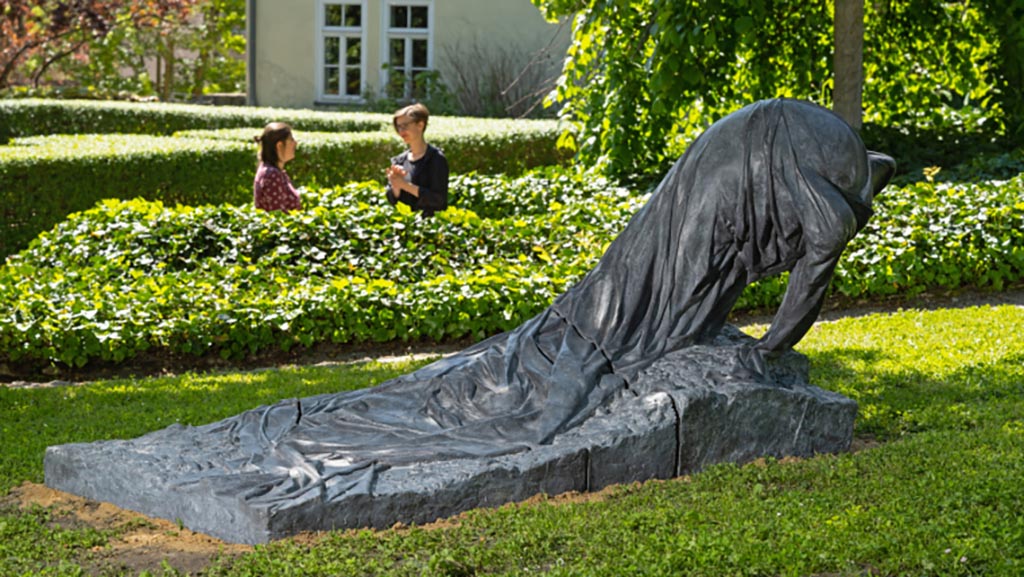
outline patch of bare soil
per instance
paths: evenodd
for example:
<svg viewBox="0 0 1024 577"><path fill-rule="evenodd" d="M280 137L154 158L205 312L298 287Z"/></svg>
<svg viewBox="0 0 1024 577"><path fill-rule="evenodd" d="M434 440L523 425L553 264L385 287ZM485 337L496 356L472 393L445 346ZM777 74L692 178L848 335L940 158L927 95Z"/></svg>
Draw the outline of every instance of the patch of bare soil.
<svg viewBox="0 0 1024 577"><path fill-rule="evenodd" d="M60 492L38 484L26 483L0 498L0 505L13 505L26 509L34 504L54 508L54 522L63 527L88 527L117 533L108 546L91 552L90 558L82 561L87 571L111 568L139 573L143 571L159 571L165 563L184 573L199 574L217 558L239 555L252 550L250 546L230 544L204 534L194 532L168 521L149 517L111 505ZM929 309L1011 304L1024 307L1024 287L1010 291L997 293L982 292L921 295L912 299L894 300L886 302L829 304L819 316L819 320L825 322L843 317L910 309ZM384 347L371 349L316 354L285 359L288 364L335 362L347 362L422 354L446 354L465 348L466 342L445 345ZM629 486L616 486L589 493L570 493L554 496L537 496L522 503L509 504L504 507L530 506L539 502L562 503L599 501L642 484L638 483ZM770 313L736 315L729 321L740 327L771 322ZM458 525L464 517L460 515L422 526L429 529L441 529ZM870 450L878 446L878 442L868 438L858 438L853 441L852 451ZM292 537L295 541L314 544L322 537L318 533L309 533ZM9 383L8 386L53 386L46 383ZM265 358L253 368L275 365ZM200 368L193 365L174 369L193 370ZM399 523L393 529L401 530L405 527ZM664 481L651 480L646 483L658 483Z"/></svg>
<svg viewBox="0 0 1024 577"><path fill-rule="evenodd" d="M181 572L197 574L219 557L232 556L251 551L253 547L227 543L201 533L194 532L169 521L149 517L105 503L83 498L33 483L25 483L10 492L1 502L5 505L14 504L23 509L36 505L53 509L53 524L66 528L79 528L90 527L100 531L113 531L117 536L110 539L108 546L95 548L80 562L87 571L113 570L127 570L137 574L143 571L159 572L165 562Z"/></svg>

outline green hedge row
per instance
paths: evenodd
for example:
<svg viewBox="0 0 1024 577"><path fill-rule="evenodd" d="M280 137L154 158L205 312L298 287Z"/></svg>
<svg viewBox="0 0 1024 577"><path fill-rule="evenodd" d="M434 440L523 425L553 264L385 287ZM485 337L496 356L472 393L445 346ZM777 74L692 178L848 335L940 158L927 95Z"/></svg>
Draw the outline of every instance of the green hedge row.
<svg viewBox="0 0 1024 577"><path fill-rule="evenodd" d="M0 100L0 144L6 144L11 138L55 134L88 134L107 133L169 135L184 130L250 127L255 126L261 127L272 121L287 121L298 130L332 132L384 131L390 126L390 115L374 113L329 112L261 107L226 106L222 107L163 103L139 103L112 101L31 99Z"/></svg>
<svg viewBox="0 0 1024 577"><path fill-rule="evenodd" d="M261 127L272 121L286 121L298 131L343 133L352 132L391 132L391 115L371 112L348 112L264 107L212 106L166 103L138 103L115 101L37 99L0 99L0 144L6 144L11 138L55 134L135 134L170 135L179 131ZM435 116L430 121L431 133L438 129L451 133L463 129L478 130L482 126L497 132L507 132L511 126L517 130L553 130L558 124L550 120L489 119Z"/></svg>
<svg viewBox="0 0 1024 577"><path fill-rule="evenodd" d="M469 175L454 178L463 205L426 220L384 204L379 183L363 183L306 193L308 209L292 214L266 213L244 206L216 205L171 208L159 202L111 200L66 220L0 268L0 365L38 367L48 364L79 366L96 361L121 362L149 349L236 358L275 347L286 349L323 342L350 343L398 340L476 338L520 325L588 271L646 198L601 180L550 167L516 179ZM950 185L925 183L887 190L878 200L876 216L849 246L833 281L833 291L853 299L967 286L997 288L1024 280L1024 175L1007 182ZM776 306L786 283L782 277L749 286L737 307Z"/></svg>
<svg viewBox="0 0 1024 577"><path fill-rule="evenodd" d="M31 239L73 212L85 210L106 198L129 199L139 196L173 205L178 203L190 205L251 202L252 179L256 162L256 146L251 139L262 129L254 127L219 130L184 131L171 136L120 134L55 135L17 138L8 146L0 146L0 204L5 228L0 236L0 258L24 248ZM557 125L530 121L439 119L428 128L430 141L445 150L453 174L470 172L520 174L532 167L560 164L569 156L556 148ZM296 185L333 186L372 179L381 181L390 157L402 151L402 142L390 131L335 133L295 131L301 143L296 159L287 168Z"/></svg>

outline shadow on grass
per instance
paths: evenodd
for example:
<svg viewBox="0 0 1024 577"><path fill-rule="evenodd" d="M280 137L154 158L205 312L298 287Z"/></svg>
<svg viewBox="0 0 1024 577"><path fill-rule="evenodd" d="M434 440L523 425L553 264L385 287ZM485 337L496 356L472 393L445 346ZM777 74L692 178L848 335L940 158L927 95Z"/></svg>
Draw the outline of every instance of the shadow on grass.
<svg viewBox="0 0 1024 577"><path fill-rule="evenodd" d="M858 402L859 410L855 431L856 436L873 436L880 440L890 440L906 434L927 431L968 430L987 425L1002 425L1024 414L1024 353L1008 355L993 362L966 365L940 375L910 368L891 369L897 364L884 362L897 356L880 349L841 348L810 354L812 383L848 396Z"/></svg>

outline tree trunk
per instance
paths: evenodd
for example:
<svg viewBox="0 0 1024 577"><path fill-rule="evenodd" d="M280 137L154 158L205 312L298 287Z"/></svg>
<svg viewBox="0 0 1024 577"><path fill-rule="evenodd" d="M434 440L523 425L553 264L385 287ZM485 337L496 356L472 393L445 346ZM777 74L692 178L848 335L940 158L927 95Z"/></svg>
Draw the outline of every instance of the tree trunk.
<svg viewBox="0 0 1024 577"><path fill-rule="evenodd" d="M173 97L173 93L175 78L175 44L173 39L168 39L165 45L163 57L164 61L163 82L161 100L165 102L170 102Z"/></svg>
<svg viewBox="0 0 1024 577"><path fill-rule="evenodd" d="M864 5L864 0L835 0L834 39L835 50L834 57L834 75L833 110L849 124L859 130L862 124L862 93L864 76L863 67Z"/></svg>
<svg viewBox="0 0 1024 577"><path fill-rule="evenodd" d="M155 75L154 90L159 98L163 99L163 93L164 95L162 76L163 78L163 59L158 53L155 58L154 65Z"/></svg>

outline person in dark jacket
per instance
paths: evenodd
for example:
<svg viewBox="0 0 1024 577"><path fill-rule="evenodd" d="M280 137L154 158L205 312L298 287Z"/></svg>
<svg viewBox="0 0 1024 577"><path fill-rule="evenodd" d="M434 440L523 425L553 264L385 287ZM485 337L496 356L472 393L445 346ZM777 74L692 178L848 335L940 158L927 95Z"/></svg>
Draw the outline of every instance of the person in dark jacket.
<svg viewBox="0 0 1024 577"><path fill-rule="evenodd" d="M429 217L435 213L446 209L448 205L448 186L449 170L447 161L442 151L426 142L424 135L428 123L429 111L423 104L418 103L401 108L394 114L393 123L395 130L408 146L406 151L391 159L391 166L386 170L387 178L386 195L389 203L393 205L401 202Z"/></svg>

